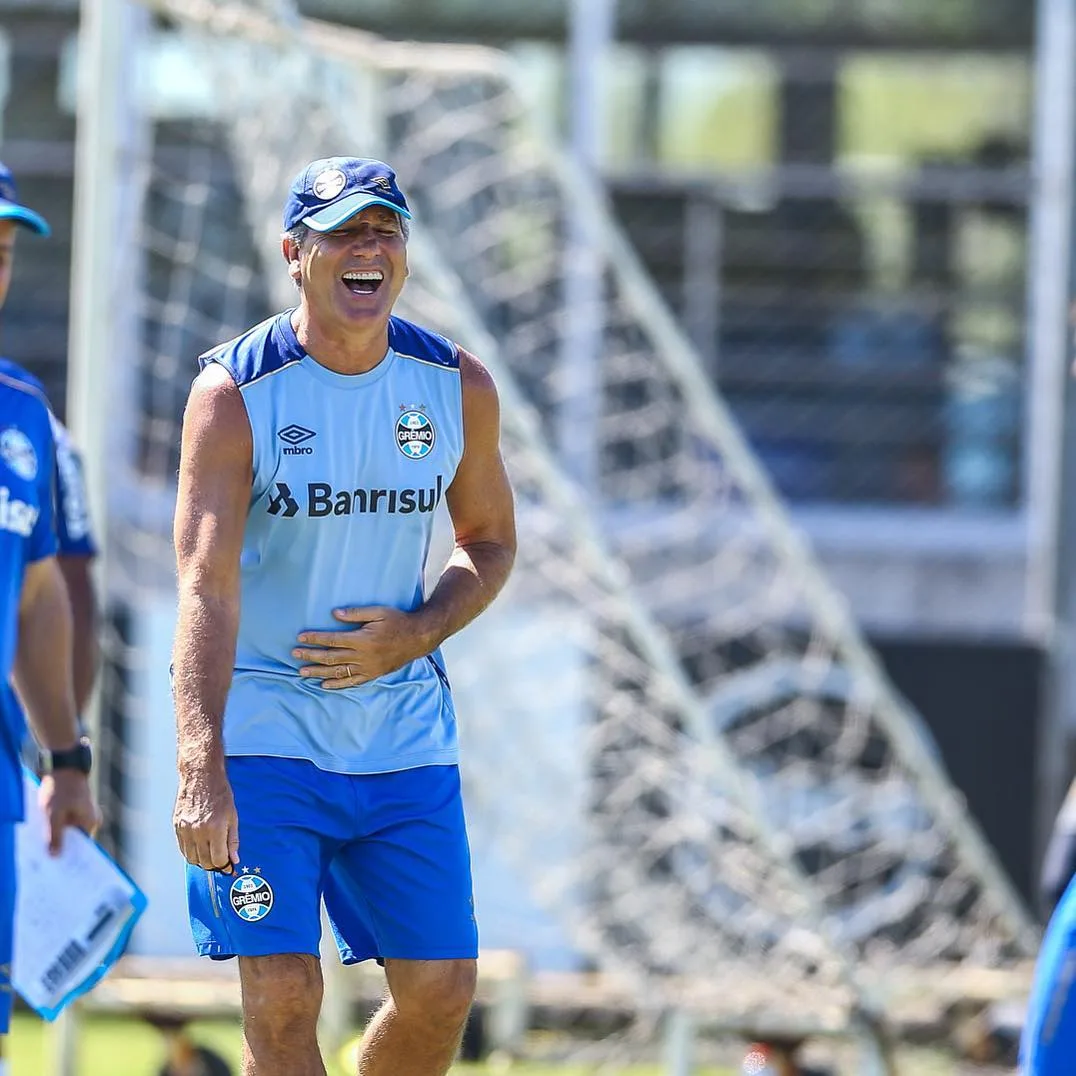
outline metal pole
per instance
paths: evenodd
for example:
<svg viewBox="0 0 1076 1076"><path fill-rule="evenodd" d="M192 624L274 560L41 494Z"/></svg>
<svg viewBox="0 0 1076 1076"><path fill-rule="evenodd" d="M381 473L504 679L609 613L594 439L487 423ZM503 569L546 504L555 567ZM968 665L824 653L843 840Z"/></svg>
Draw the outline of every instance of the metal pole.
<svg viewBox="0 0 1076 1076"><path fill-rule="evenodd" d="M1073 206L1074 148L1074 109L1076 105L1076 13L1073 0L1039 0L1035 54L1035 102L1033 161L1035 187L1031 210L1028 276L1027 391L1025 411L1025 447L1023 468L1028 540L1026 619L1030 631L1039 638L1050 638L1055 610L1057 559L1056 541L1061 487L1061 449L1065 371L1068 364L1067 317Z"/></svg>
<svg viewBox="0 0 1076 1076"><path fill-rule="evenodd" d="M123 173L118 155L123 142L124 87L133 85L135 27L146 22L146 12L132 10L125 0L81 0L78 46L74 203L67 383L67 423L82 454L89 506L101 540L95 571L104 596L102 615L108 616L107 595L108 522L107 483L110 453L110 399L114 389L109 380L117 340L114 328L120 303L124 301L117 264L118 205ZM54 1024L49 1064L51 1076L74 1076L77 1064L78 1007L69 1007ZM95 742L101 743L101 699L100 678L83 720ZM102 776L100 766L95 777L100 797Z"/></svg>
<svg viewBox="0 0 1076 1076"><path fill-rule="evenodd" d="M1068 744L1076 710L1076 669L1073 664L1074 597L1070 551L1076 532L1065 520L1066 478L1076 477L1064 457L1072 455L1065 429L1066 373L1069 362L1068 322L1073 228L1073 184L1076 167L1076 3L1072 0L1039 0L1035 54L1034 194L1030 224L1028 360L1024 468L1027 527L1027 625L1045 647L1044 691L1037 751L1034 862L1039 863L1069 776Z"/></svg>
<svg viewBox="0 0 1076 1076"><path fill-rule="evenodd" d="M10 91L10 70L11 50L9 40L5 32L0 31L0 145L3 141L3 119Z"/></svg>
<svg viewBox="0 0 1076 1076"><path fill-rule="evenodd" d="M693 1015L679 1008L667 1013L664 1031L664 1057L663 1076L691 1076L694 1069L695 1037L696 1031Z"/></svg>
<svg viewBox="0 0 1076 1076"><path fill-rule="evenodd" d="M602 72L613 38L617 0L571 0L568 61L569 69L570 146L577 163L591 172L596 171L600 161L601 138Z"/></svg>
<svg viewBox="0 0 1076 1076"><path fill-rule="evenodd" d="M718 347L723 227L723 209L713 191L692 191L685 200L684 225L683 322L710 376L716 376L719 360Z"/></svg>
<svg viewBox="0 0 1076 1076"><path fill-rule="evenodd" d="M121 49L126 0L82 0L78 42L77 109L71 285L67 383L67 417L72 436L83 454L86 485L91 514L102 534L102 548L97 567L99 578L106 578L107 530L108 417L110 412L109 353L116 340L112 328L118 299L113 286L112 246L117 226L116 190L119 174L117 155L122 78L127 66ZM99 733L99 701L96 697L84 719L93 734Z"/></svg>
<svg viewBox="0 0 1076 1076"><path fill-rule="evenodd" d="M603 263L591 221L569 201L566 218L565 328L562 342L558 444L564 466L587 495L598 495L600 474L598 426L602 412L601 361L603 335L602 287ZM569 76L569 138L576 168L596 174L600 161L602 68L613 36L616 0L571 0L568 57Z"/></svg>

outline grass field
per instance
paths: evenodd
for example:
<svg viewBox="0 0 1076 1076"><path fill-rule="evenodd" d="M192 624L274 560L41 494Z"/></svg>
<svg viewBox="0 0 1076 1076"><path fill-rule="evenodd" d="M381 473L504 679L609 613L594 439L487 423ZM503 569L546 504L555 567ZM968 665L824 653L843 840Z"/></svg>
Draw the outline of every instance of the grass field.
<svg viewBox="0 0 1076 1076"><path fill-rule="evenodd" d="M98 1016L84 1021L79 1039L77 1076L157 1076L164 1059L162 1037L152 1028L139 1020ZM12 1076L49 1076L49 1038L47 1026L34 1016L18 1013L8 1042ZM900 1076L1003 1076L1011 1070L962 1066L932 1051L915 1050L902 1053L898 1063ZM571 1076L599 1076L595 1067L514 1064L510 1067L460 1064L452 1069L454 1076ZM233 1065L234 1073L239 1076L240 1040L238 1026L234 1021L203 1021L190 1025L193 1039L216 1050ZM353 1062L343 1056L330 1059L329 1076L354 1076ZM694 1076L738 1076L738 1067L728 1068L696 1068ZM640 1065L624 1076L662 1076L660 1067ZM858 1076L843 1068L839 1076Z"/></svg>
<svg viewBox="0 0 1076 1076"><path fill-rule="evenodd" d="M164 1059L163 1041L155 1030L139 1020L98 1016L84 1021L79 1039L77 1076L157 1076ZM35 1017L18 1013L8 1042L13 1076L50 1076L48 1027ZM929 1051L915 1051L902 1054L899 1064L900 1076L986 1076L1009 1071L956 1065L950 1060ZM459 1064L453 1070L454 1076L503 1076L507 1071L513 1076L597 1076L593 1067L514 1064L510 1067ZM240 1046L238 1025L233 1021L200 1021L191 1026L192 1038L216 1050L231 1063L237 1076ZM330 1059L329 1076L354 1076L354 1067L343 1057ZM736 1068L700 1068L695 1070L695 1076L736 1076ZM631 1071L630 1076L660 1076L661 1068L641 1065Z"/></svg>
<svg viewBox="0 0 1076 1076"><path fill-rule="evenodd" d="M79 1039L77 1076L156 1076L165 1058L161 1036L144 1022L129 1019L96 1017L85 1021ZM9 1044L12 1076L46 1076L50 1057L48 1028L38 1018L25 1014L16 1014ZM205 1021L191 1025L192 1037L198 1042L214 1049L230 1062L238 1076L240 1049L238 1025L231 1021ZM589 1076L593 1069L523 1065L512 1065L511 1076ZM498 1070L486 1066L459 1064L452 1071L460 1076L490 1076ZM329 1076L354 1076L354 1069L338 1063L344 1059L336 1058ZM659 1069L640 1066L632 1076L659 1076ZM701 1070L697 1076L733 1076L729 1071Z"/></svg>
<svg viewBox="0 0 1076 1076"><path fill-rule="evenodd" d="M79 1060L76 1076L157 1076L166 1055L160 1034L141 1020L97 1016L84 1020L76 1055ZM49 1067L49 1034L47 1025L36 1017L18 1013L8 1042L13 1076L53 1076ZM958 1064L934 1050L903 1050L897 1064L901 1076L1006 1076L1011 1070ZM453 1076L599 1076L600 1070L592 1066L568 1065L557 1066L517 1063L510 1066L460 1064L452 1068ZM216 1051L232 1065L234 1073L239 1076L239 1026L232 1019L194 1022L189 1028L195 1041ZM355 1076L354 1060L342 1056L329 1059L328 1076ZM693 1076L738 1076L738 1065L728 1068L697 1067ZM622 1076L662 1076L661 1066L639 1065ZM858 1076L847 1065L839 1069L839 1076Z"/></svg>
<svg viewBox="0 0 1076 1076"><path fill-rule="evenodd" d="M164 1060L163 1039L153 1028L139 1021L116 1018L86 1020L80 1032L77 1054L79 1059L78 1076L156 1076ZM9 1042L9 1052L12 1063L12 1076L45 1076L50 1057L48 1027L35 1017L17 1013ZM234 1064L238 1073L239 1035L237 1026L231 1022L220 1021L197 1024L197 1040L215 1049Z"/></svg>

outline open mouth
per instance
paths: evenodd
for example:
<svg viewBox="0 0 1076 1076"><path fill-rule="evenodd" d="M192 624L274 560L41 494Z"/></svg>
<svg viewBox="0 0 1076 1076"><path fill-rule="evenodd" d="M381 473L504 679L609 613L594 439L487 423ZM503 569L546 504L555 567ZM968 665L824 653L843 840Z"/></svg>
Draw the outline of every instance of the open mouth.
<svg viewBox="0 0 1076 1076"><path fill-rule="evenodd" d="M353 270L344 273L342 277L343 283L354 295L370 295L376 293L384 281L384 273L380 270Z"/></svg>

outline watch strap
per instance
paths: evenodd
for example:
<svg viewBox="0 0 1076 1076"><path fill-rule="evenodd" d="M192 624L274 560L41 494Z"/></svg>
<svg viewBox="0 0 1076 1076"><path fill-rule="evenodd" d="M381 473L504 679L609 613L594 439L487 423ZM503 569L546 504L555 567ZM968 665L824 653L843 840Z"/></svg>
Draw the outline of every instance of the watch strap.
<svg viewBox="0 0 1076 1076"><path fill-rule="evenodd" d="M46 750L42 752L47 772L53 772L63 769L73 769L87 775L91 772L93 758L91 745L88 737L82 736L72 748L56 751Z"/></svg>

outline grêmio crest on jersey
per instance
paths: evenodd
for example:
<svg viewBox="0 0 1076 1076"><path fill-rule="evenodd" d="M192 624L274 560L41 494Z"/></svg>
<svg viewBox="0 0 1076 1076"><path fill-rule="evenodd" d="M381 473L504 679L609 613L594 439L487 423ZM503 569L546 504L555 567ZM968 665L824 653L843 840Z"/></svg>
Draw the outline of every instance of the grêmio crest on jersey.
<svg viewBox="0 0 1076 1076"><path fill-rule="evenodd" d="M395 440L400 451L407 459L420 460L427 458L432 451L436 440L436 432L433 424L426 412L425 404L416 406L400 405L400 414L395 427Z"/></svg>

